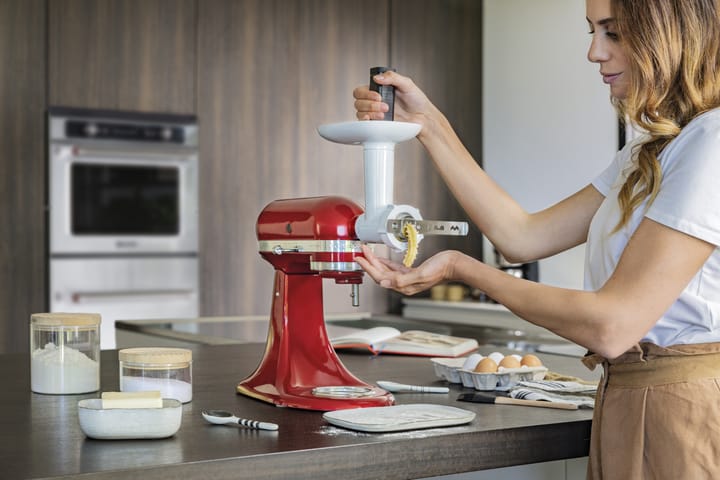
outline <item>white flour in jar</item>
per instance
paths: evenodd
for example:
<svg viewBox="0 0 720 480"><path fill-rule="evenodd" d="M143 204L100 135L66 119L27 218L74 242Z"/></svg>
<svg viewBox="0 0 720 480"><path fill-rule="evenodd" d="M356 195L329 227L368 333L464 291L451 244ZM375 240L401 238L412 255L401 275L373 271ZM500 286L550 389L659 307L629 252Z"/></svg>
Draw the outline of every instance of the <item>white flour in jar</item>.
<svg viewBox="0 0 720 480"><path fill-rule="evenodd" d="M157 378L125 375L120 377L120 390L124 392L149 391L160 391L163 398L170 398L178 400L182 403L186 403L192 401L192 385L187 382L179 380L166 378Z"/></svg>
<svg viewBox="0 0 720 480"><path fill-rule="evenodd" d="M53 343L48 343L41 349L34 350L31 355L31 390L38 393L59 394L69 394L93 392L99 390L99 362L91 359L81 351L65 346L61 348Z"/></svg>

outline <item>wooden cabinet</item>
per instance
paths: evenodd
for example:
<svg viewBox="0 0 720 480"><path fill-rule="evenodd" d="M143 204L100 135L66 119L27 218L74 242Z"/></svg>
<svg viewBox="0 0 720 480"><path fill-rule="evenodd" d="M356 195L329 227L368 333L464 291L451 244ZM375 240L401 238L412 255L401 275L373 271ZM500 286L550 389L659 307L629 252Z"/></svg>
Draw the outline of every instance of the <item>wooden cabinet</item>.
<svg viewBox="0 0 720 480"><path fill-rule="evenodd" d="M48 104L79 107L182 113L196 113L195 82L196 48L195 25L196 0L53 0L48 2Z"/></svg>
<svg viewBox="0 0 720 480"><path fill-rule="evenodd" d="M46 2L42 0L3 0L0 4L0 98L0 218L2 225L0 230L0 351L7 352L27 351L28 347L29 318L31 313L44 310L46 285L45 272L46 249L45 244L44 190L45 166L44 158L45 60L45 34Z"/></svg>

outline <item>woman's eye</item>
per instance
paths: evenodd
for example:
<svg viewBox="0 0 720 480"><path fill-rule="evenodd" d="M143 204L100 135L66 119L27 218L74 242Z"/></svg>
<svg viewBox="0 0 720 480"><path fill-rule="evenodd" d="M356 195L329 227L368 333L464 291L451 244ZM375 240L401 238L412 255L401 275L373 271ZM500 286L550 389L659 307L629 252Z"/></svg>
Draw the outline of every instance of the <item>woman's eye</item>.
<svg viewBox="0 0 720 480"><path fill-rule="evenodd" d="M606 33L607 37L613 40L617 40L619 39L619 35L615 32L611 32L609 31L607 32Z"/></svg>

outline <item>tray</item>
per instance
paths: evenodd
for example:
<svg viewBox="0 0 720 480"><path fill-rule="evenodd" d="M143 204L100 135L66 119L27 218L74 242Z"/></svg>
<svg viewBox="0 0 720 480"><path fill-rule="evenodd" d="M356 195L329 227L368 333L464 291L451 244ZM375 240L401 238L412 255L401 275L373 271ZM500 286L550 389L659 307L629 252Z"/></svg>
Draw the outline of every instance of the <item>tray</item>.
<svg viewBox="0 0 720 480"><path fill-rule="evenodd" d="M431 404L407 404L382 407L359 408L327 412L323 414L323 418L331 424L349 429L367 432L388 432L459 425L471 422L476 417L474 412L454 407Z"/></svg>

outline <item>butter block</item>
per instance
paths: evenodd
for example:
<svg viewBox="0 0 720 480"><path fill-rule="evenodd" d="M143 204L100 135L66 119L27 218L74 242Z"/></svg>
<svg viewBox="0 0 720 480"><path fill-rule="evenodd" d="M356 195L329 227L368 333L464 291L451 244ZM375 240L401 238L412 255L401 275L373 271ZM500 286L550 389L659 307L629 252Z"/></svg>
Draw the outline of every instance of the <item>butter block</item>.
<svg viewBox="0 0 720 480"><path fill-rule="evenodd" d="M140 391L136 392L103 392L101 396L102 404L102 409L114 409L123 408L127 409L140 408L162 408L163 402L160 391Z"/></svg>

